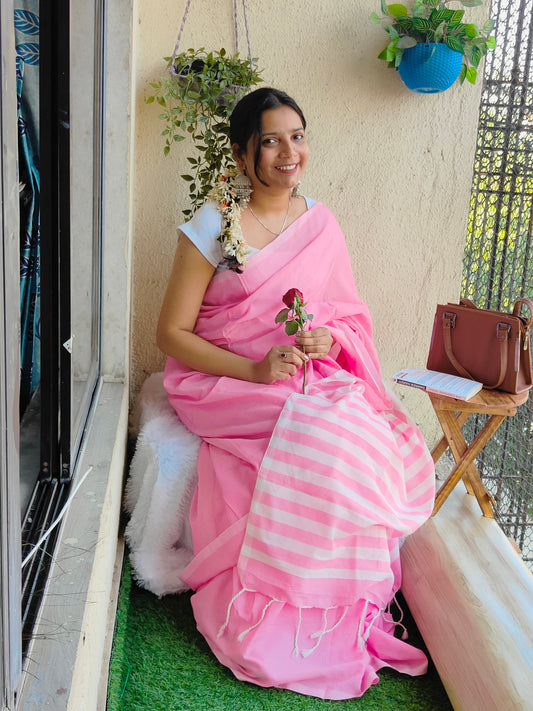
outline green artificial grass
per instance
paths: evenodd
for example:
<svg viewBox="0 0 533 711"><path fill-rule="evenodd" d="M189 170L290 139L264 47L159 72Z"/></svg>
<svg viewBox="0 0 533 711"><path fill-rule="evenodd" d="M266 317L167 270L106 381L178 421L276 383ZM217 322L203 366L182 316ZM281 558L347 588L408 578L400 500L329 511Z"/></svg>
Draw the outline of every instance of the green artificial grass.
<svg viewBox="0 0 533 711"><path fill-rule="evenodd" d="M385 668L379 672L380 682L369 689L362 698L343 701L326 701L285 690L260 687L236 680L232 673L217 661L203 638L196 629L188 593L159 598L137 586L132 580L129 561L126 557L119 597L108 692L108 711L249 711L320 711L333 708L345 711L453 711L436 671L431 664L427 675L413 678ZM422 648L424 646L412 619L407 620L410 642Z"/></svg>

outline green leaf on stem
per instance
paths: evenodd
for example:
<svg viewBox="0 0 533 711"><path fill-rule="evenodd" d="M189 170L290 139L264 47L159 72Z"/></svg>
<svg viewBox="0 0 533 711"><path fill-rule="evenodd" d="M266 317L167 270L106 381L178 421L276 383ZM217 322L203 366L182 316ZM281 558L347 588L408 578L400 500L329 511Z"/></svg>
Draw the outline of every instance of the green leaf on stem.
<svg viewBox="0 0 533 711"><path fill-rule="evenodd" d="M290 309L286 308L280 311L276 316L275 321L277 323L282 323L286 322L289 314L289 310Z"/></svg>
<svg viewBox="0 0 533 711"><path fill-rule="evenodd" d="M298 326L296 322L294 321L287 321L285 325L285 331L287 335L291 336L296 334L298 330Z"/></svg>
<svg viewBox="0 0 533 711"><path fill-rule="evenodd" d="M475 84L477 76L477 71L475 67L469 67L466 72L466 78L471 84Z"/></svg>
<svg viewBox="0 0 533 711"><path fill-rule="evenodd" d="M407 15L407 10L406 6L402 4L397 3L388 5L387 9L390 15L394 17L399 17Z"/></svg>

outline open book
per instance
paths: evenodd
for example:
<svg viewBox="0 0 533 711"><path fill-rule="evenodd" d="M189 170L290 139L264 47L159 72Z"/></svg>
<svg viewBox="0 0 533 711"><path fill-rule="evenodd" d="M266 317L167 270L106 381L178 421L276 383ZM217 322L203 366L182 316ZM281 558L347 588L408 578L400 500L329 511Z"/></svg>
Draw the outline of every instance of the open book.
<svg viewBox="0 0 533 711"><path fill-rule="evenodd" d="M446 396L467 401L483 388L482 383L462 377L425 369L411 368L407 368L400 371L393 376L392 380L398 383L425 390L427 392Z"/></svg>

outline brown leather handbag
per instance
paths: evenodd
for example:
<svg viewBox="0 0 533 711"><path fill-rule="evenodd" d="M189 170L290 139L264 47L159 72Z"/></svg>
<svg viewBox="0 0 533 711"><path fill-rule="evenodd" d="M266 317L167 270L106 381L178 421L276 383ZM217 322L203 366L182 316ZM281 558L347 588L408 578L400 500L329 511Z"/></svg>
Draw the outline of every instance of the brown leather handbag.
<svg viewBox="0 0 533 711"><path fill-rule="evenodd" d="M477 308L473 302L462 298L460 304L437 305L427 365L428 369L469 378L481 382L488 389L496 389L515 394L530 389L533 384L533 379L530 348L530 327L533 320L533 301L524 297L515 303L512 314ZM529 317L521 315L523 305L529 310Z"/></svg>

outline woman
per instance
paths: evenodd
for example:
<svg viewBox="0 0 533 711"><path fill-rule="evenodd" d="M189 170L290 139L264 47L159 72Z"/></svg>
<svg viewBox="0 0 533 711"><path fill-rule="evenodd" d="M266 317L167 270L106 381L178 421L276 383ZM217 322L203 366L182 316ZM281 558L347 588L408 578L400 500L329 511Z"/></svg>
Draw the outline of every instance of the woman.
<svg viewBox="0 0 533 711"><path fill-rule="evenodd" d="M282 92L262 87L243 98L232 112L230 135L236 163L253 191L239 203L236 196L243 177L220 181L209 202L182 228L158 327L158 346L169 356L165 371L165 385L170 401L183 423L203 439L198 461L198 483L190 514L195 558L180 577L197 592L191 597L197 625L216 655L239 679L330 699L357 697L378 680L376 670L386 665L413 675L426 672L425 655L396 638L388 606L400 584L399 539L415 530L431 514L434 491L433 465L419 431L391 401L382 384L366 305L358 298L342 233L332 214L321 204L295 194L309 158L305 118L296 103ZM289 338L275 318L289 289L302 291L315 326Z"/></svg>

